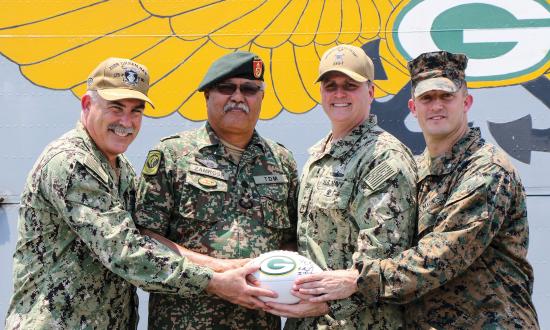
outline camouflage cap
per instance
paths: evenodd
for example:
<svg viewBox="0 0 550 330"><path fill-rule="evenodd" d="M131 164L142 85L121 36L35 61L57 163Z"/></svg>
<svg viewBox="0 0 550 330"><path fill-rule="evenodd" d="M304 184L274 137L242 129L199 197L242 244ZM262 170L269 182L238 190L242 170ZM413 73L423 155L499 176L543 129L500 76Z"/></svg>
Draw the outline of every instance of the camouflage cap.
<svg viewBox="0 0 550 330"><path fill-rule="evenodd" d="M362 48L350 45L338 45L326 51L322 56L319 67L319 74L315 82L321 81L326 73L333 71L337 71L343 73L358 82L364 82L368 80L373 81L374 79L374 66L372 60L367 55Z"/></svg>
<svg viewBox="0 0 550 330"><path fill-rule="evenodd" d="M123 99L137 99L145 101L154 106L151 100L146 96L149 89L149 76L147 68L140 64L128 59L111 57L102 62L92 71L87 80L87 90L92 91L96 91L103 99L111 101Z"/></svg>
<svg viewBox="0 0 550 330"><path fill-rule="evenodd" d="M411 78L412 87L414 98L430 90L440 90L454 93L459 90L465 81L465 71L468 59L465 54L455 54L445 51L436 51L421 54L416 58L407 63Z"/></svg>
<svg viewBox="0 0 550 330"><path fill-rule="evenodd" d="M264 69L264 63L256 54L243 51L238 51L223 56L213 62L198 87L198 91L203 91L215 84L230 78L244 78L252 80L259 80L263 81Z"/></svg>

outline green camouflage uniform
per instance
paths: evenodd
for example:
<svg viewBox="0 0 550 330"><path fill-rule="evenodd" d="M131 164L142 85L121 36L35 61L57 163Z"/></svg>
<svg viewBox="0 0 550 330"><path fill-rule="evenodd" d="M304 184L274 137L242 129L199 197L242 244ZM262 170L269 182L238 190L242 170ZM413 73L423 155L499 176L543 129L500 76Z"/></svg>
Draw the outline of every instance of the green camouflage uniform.
<svg viewBox="0 0 550 330"><path fill-rule="evenodd" d="M372 116L342 139L331 146L329 150L323 151L330 135L310 149L310 157L304 168L300 184L299 194L298 249L301 254L308 257L324 269L351 269L357 259L390 257L410 247L413 238L416 216L416 166L412 155L406 146L376 125L376 116ZM368 307L357 294L347 299L329 302L330 314L321 317L288 320L285 329L397 329L404 326L404 314L402 306L383 304Z"/></svg>
<svg viewBox="0 0 550 330"><path fill-rule="evenodd" d="M152 291L179 294L190 294L202 292L212 275L209 269L193 265L151 239L140 236L128 211L133 202L135 191L134 183L135 173L126 158L122 155L118 157L120 173L119 179L105 157L97 148L80 123L76 128L50 144L42 154L29 174L21 200L19 224L19 237L14 258L14 281L15 291L8 311L6 329L129 329L137 327L137 298L134 285Z"/></svg>
<svg viewBox="0 0 550 330"><path fill-rule="evenodd" d="M357 284L364 299L370 303L413 301L407 309L408 327L416 329L538 329L536 312L531 300L533 284L533 271L526 259L528 243L528 228L524 190L516 171L503 152L481 139L479 129L471 129L459 142L454 145L451 152L432 160L426 151L419 159L419 219L416 246L391 259L366 258L357 266L363 269Z"/></svg>
<svg viewBox="0 0 550 330"><path fill-rule="evenodd" d="M297 174L296 165L292 155L287 149L254 133L238 164L234 163L208 123L204 127L162 139L156 149L150 152L143 172L137 195L136 218L139 225L153 230L193 251L219 258L249 258L273 250L280 249L282 244L296 241L296 206ZM249 310L209 295L202 295L191 300L171 295L151 294L149 302L149 325L151 329L183 328L250 329L280 329L280 318L257 310ZM147 163L157 161L158 167Z"/></svg>

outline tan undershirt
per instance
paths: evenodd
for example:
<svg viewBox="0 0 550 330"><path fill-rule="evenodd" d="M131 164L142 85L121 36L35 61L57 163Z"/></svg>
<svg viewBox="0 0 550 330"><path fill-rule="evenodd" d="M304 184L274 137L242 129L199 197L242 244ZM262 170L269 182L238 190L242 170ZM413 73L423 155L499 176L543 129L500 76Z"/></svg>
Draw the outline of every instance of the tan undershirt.
<svg viewBox="0 0 550 330"><path fill-rule="evenodd" d="M235 163L238 164L242 155L245 150L246 149L243 149L233 145L226 141L220 138L220 140L224 146L227 152Z"/></svg>

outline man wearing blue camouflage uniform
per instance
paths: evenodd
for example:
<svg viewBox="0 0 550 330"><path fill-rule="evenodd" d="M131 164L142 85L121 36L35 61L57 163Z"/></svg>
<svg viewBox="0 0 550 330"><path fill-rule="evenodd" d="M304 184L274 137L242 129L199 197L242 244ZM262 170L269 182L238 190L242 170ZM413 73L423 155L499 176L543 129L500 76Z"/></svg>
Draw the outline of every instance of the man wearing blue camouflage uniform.
<svg viewBox="0 0 550 330"><path fill-rule="evenodd" d="M21 200L19 223L19 236L14 257L14 292L6 320L6 329L135 329L137 325L137 298L134 285L150 291L191 296L206 290L237 303L247 304L258 299L251 297L259 294L259 289L246 285L245 276L256 269L243 268L221 274L214 274L209 268L195 265L150 238L141 236L135 226L130 215L135 201L134 171L127 159L122 155L139 131L146 101L152 105L147 95L149 80L147 69L142 65L127 59L109 58L101 63L88 78L88 91L82 98L81 118L76 127L48 145L29 174Z"/></svg>
<svg viewBox="0 0 550 330"><path fill-rule="evenodd" d="M282 249L295 249L297 172L293 155L281 145L260 136L255 130L264 94L264 64L255 54L239 51L221 57L212 64L198 88L204 94L207 107L208 121L203 127L164 138L149 154L143 169L136 203L136 223L177 243L181 252L195 262L221 272L240 265L247 260L268 251ZM191 299L157 293L149 297L149 324L151 329L163 328L180 329L280 329L280 319L261 310L246 309L205 294Z"/></svg>
<svg viewBox="0 0 550 330"><path fill-rule="evenodd" d="M533 271L526 258L528 245L528 227L524 188L517 172L503 151L481 139L479 128L469 128L467 116L474 100L467 90L464 72L467 64L467 56L441 51L422 54L407 64L411 75L413 96L409 103L410 110L417 119L425 137L427 149L418 159L419 180L418 191L419 216L415 246L390 259L364 258L356 260L356 283L348 282L340 287L325 285L330 274L306 278L297 282L301 292L321 295L313 300L340 299L356 292L369 304L411 302L407 309L407 328L415 329L539 329L537 315L531 298L533 287Z"/></svg>
<svg viewBox="0 0 550 330"><path fill-rule="evenodd" d="M298 251L312 260L325 270L336 270L333 276L338 277L339 272L353 267L354 261L366 258L384 258L393 256L411 246L416 220L416 167L412 154L406 146L378 126L374 115L369 114L374 95L374 69L372 61L361 48L348 45L339 45L328 50L321 59L318 80L321 84L322 106L332 125L331 132L309 150L310 157L303 169L299 192ZM398 329L404 326L404 307L384 303L368 306L358 294L349 298L325 303L312 304L305 301L293 306L269 303L272 313L289 317L284 329Z"/></svg>

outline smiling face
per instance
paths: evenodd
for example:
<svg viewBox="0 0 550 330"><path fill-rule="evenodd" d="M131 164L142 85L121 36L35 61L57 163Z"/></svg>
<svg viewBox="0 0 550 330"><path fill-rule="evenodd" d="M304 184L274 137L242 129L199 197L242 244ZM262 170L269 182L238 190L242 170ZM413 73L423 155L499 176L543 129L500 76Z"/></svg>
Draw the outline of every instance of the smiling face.
<svg viewBox="0 0 550 330"><path fill-rule="evenodd" d="M136 99L125 99L113 101L109 101L105 100L96 94L85 94L81 100L82 110L81 121L88 133L99 149L107 158L113 167L116 166L116 157L120 154L126 151L131 142L135 139L140 129L145 104L144 101Z"/></svg>
<svg viewBox="0 0 550 330"><path fill-rule="evenodd" d="M332 123L334 133L335 129L341 128L346 132L361 124L369 115L374 95L374 86L368 82L357 82L341 72L329 72L323 78L321 84L322 107Z"/></svg>
<svg viewBox="0 0 550 330"><path fill-rule="evenodd" d="M245 79L246 78L230 78L219 84L221 88L214 86L205 91L205 96L207 108L208 121L218 136L227 141L235 143L236 137L242 137L242 142L246 144L252 135L259 117L264 93L261 89L261 81ZM230 87L238 87L230 94ZM254 89L258 92L254 94L249 91Z"/></svg>
<svg viewBox="0 0 550 330"><path fill-rule="evenodd" d="M467 113L471 107L473 100L472 96L468 94L466 88L464 87L454 93L437 90L430 90L409 101L409 108L414 116L416 117L425 137L427 143L448 140L453 142L458 140L466 131L468 127Z"/></svg>

